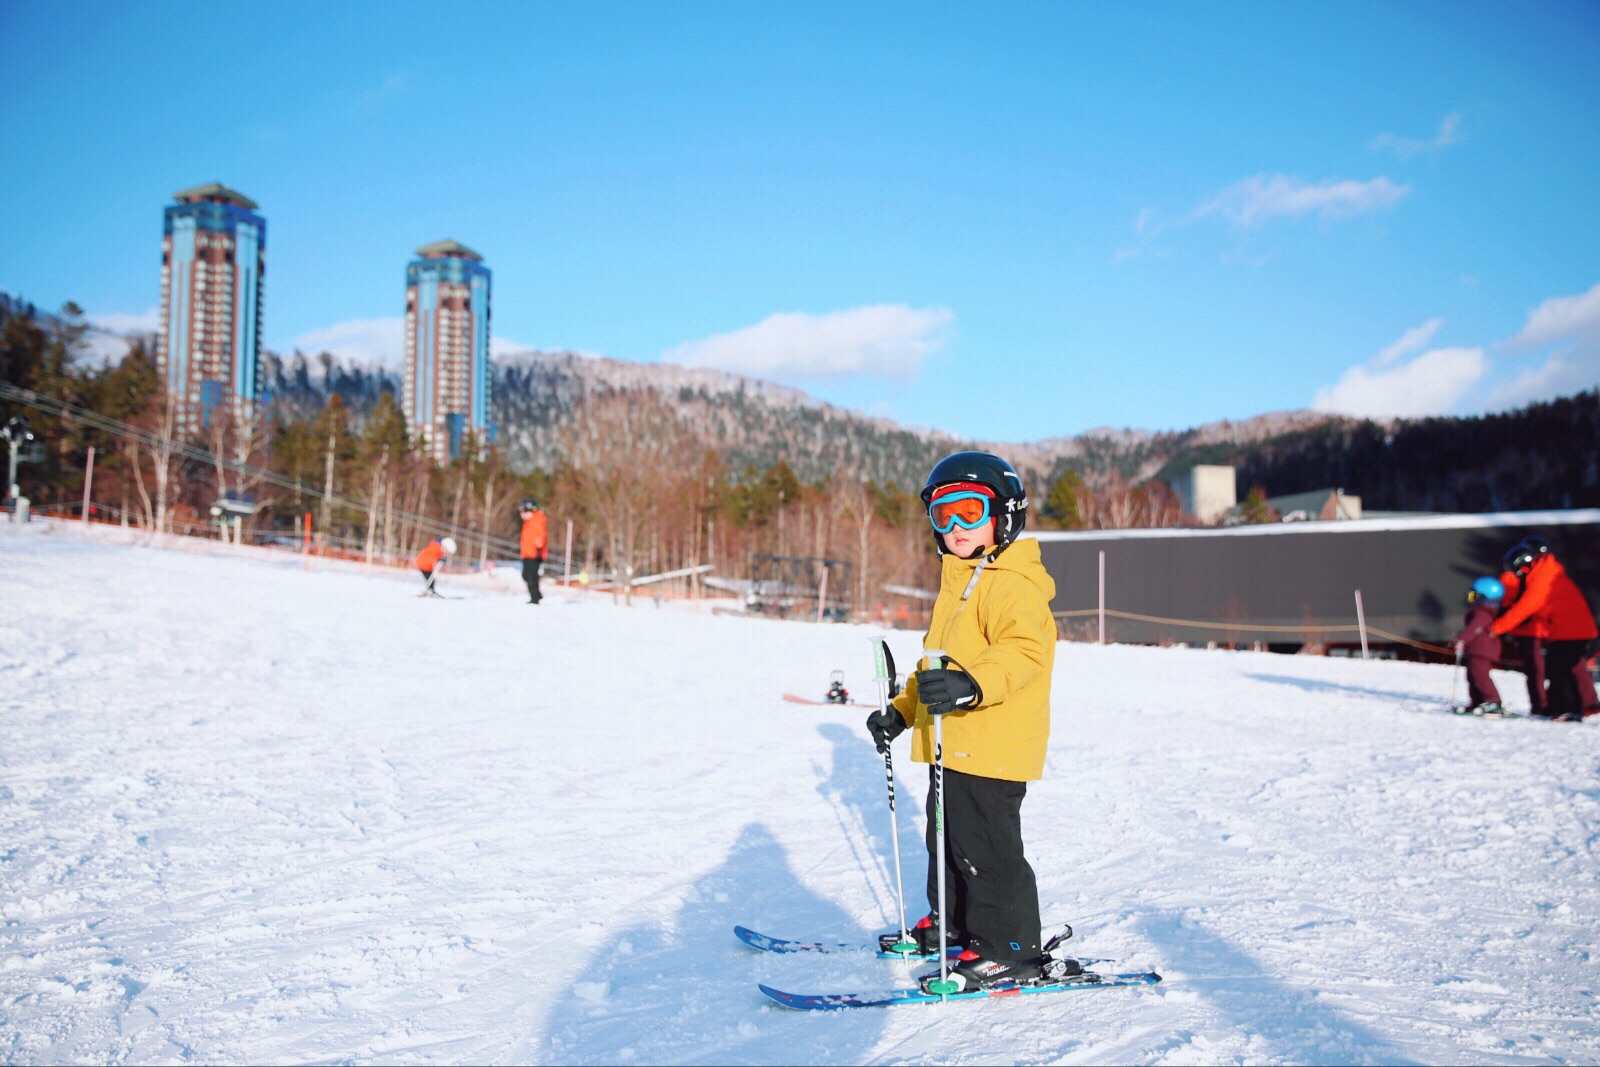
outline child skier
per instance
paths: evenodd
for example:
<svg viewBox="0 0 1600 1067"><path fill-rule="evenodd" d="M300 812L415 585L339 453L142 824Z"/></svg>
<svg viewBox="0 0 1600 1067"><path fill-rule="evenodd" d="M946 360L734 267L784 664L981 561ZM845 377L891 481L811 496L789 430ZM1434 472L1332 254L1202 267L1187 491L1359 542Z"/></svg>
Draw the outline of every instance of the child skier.
<svg viewBox="0 0 1600 1067"><path fill-rule="evenodd" d="M441 540L433 539L416 555L414 563L424 577L425 583L424 596L438 596L434 581L434 573L443 559L454 555L457 546L453 538L447 537Z"/></svg>
<svg viewBox="0 0 1600 1067"><path fill-rule="evenodd" d="M1042 564L1037 540L1019 540L1029 503L1020 477L1005 459L983 452L957 452L936 464L921 492L941 560L941 583L924 647L946 652L942 664L915 672L901 696L869 717L866 724L881 753L909 726L914 731L913 760L933 763L933 716L944 716L946 856L938 856L931 766L926 839L930 857L927 885L931 911L912 931L923 950L937 954L939 942L938 865L946 865L946 941L965 947L950 975L963 989L1037 980L1045 973L1036 878L1024 854L1019 813L1027 782L1041 778L1049 733L1049 702L1057 629L1049 607L1056 588Z"/></svg>
<svg viewBox="0 0 1600 1067"><path fill-rule="evenodd" d="M1455 637L1455 645L1466 668L1469 704L1462 712L1483 715L1503 715L1503 709L1498 692L1490 676L1490 669L1501 654L1501 642L1491 629L1505 596L1505 589L1501 581L1491 576L1476 579L1467 595L1468 608L1462 630Z"/></svg>

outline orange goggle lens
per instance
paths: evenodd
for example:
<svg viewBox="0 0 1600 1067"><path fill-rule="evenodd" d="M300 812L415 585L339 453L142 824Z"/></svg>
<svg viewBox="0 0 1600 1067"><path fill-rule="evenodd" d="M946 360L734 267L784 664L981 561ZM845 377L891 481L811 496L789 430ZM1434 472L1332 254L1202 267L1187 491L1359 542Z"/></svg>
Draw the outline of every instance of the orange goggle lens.
<svg viewBox="0 0 1600 1067"><path fill-rule="evenodd" d="M980 528L989 520L989 498L977 493L963 492L941 498L930 505L929 512L930 520L935 530L942 534L948 533L958 524L968 530Z"/></svg>

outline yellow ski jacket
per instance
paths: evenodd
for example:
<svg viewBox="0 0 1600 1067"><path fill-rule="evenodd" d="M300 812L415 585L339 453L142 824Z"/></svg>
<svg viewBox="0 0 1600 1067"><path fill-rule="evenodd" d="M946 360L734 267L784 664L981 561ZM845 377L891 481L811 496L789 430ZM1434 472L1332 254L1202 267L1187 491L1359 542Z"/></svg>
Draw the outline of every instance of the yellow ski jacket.
<svg viewBox="0 0 1600 1067"><path fill-rule="evenodd" d="M1056 586L1043 566L1037 539L1025 538L1014 542L972 580L981 560L964 560L947 553L942 558L941 586L923 648L941 650L975 678L982 692L982 705L946 714L943 728L943 754L945 767L982 777L1025 782L1041 778L1049 736L1051 683L1057 631L1050 605ZM894 700L894 706L913 731L912 757L917 762L932 763L934 747L932 717L918 700L914 675L921 661L908 670L907 689Z"/></svg>

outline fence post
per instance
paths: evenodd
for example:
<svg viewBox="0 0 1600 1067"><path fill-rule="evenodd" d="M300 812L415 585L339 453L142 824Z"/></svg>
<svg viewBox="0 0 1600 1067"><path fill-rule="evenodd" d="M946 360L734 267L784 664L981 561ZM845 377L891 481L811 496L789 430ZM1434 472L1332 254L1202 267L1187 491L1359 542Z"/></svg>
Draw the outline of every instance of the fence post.
<svg viewBox="0 0 1600 1067"><path fill-rule="evenodd" d="M1358 620L1363 660L1367 660L1369 656L1367 631L1364 616L1364 610L1361 591L1357 589L1354 594Z"/></svg>
<svg viewBox="0 0 1600 1067"><path fill-rule="evenodd" d="M1100 550L1098 556L1099 579L1098 586L1099 590L1098 609L1099 630L1098 643L1102 645L1106 644L1105 587L1105 550Z"/></svg>
<svg viewBox="0 0 1600 1067"><path fill-rule="evenodd" d="M571 579L571 569L573 522L569 517L566 523L566 539L564 555L564 564L563 587L570 589Z"/></svg>
<svg viewBox="0 0 1600 1067"><path fill-rule="evenodd" d="M820 623L824 620L824 616L828 584L829 569L824 562L821 566L822 573L820 579L819 598L816 621Z"/></svg>
<svg viewBox="0 0 1600 1067"><path fill-rule="evenodd" d="M88 522L90 514L92 482L93 476L95 453L95 447L90 445L87 452L86 470L82 514L82 522Z"/></svg>

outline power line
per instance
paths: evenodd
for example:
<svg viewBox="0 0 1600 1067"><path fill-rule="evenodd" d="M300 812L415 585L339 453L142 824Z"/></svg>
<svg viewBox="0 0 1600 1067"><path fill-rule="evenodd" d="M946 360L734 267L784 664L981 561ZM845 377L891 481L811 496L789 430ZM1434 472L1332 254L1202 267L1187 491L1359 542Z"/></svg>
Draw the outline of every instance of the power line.
<svg viewBox="0 0 1600 1067"><path fill-rule="evenodd" d="M318 490L266 468L216 455L208 449L174 438L164 443L160 435L125 422L0 380L0 398L13 401L53 415L67 418L122 437L135 440L152 450L167 448L174 454L212 466L220 466L235 473L339 507L362 513L370 513L376 506L376 502L365 504ZM393 515L420 532L438 536L450 536L458 531L448 523L420 514L391 509ZM486 541L489 546L506 551L521 551L517 541L490 535L486 532L472 535Z"/></svg>

